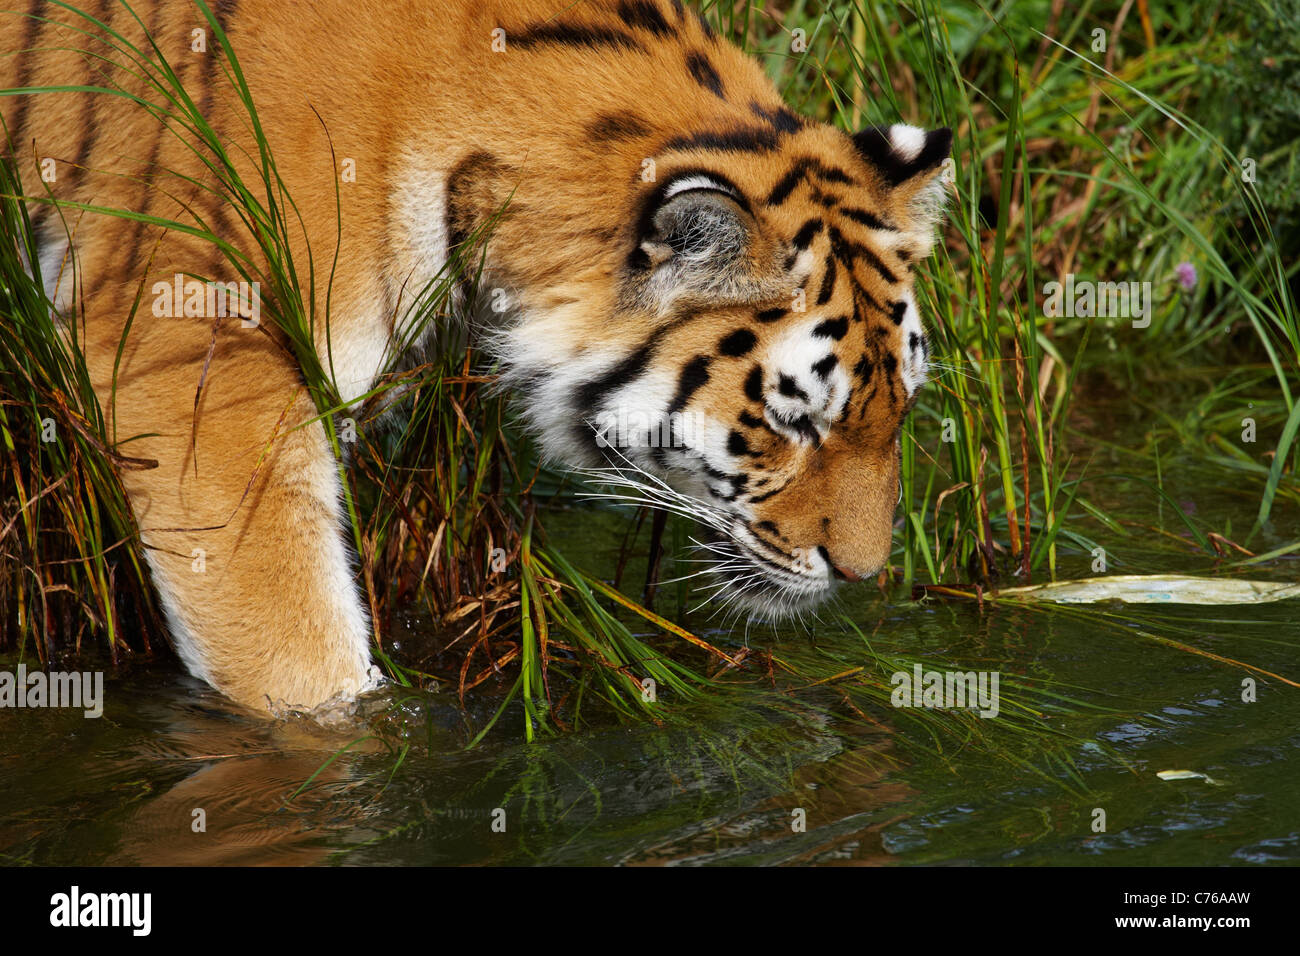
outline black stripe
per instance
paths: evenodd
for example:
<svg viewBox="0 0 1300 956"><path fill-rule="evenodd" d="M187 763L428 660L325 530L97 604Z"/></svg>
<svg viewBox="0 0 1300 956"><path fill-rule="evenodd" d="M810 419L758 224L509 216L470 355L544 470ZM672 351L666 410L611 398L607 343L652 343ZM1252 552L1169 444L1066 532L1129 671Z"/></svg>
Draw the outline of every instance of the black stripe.
<svg viewBox="0 0 1300 956"><path fill-rule="evenodd" d="M527 50L552 45L570 46L597 49L604 47L645 52L640 43L631 35L621 30L606 27L555 23L540 23L529 26L521 33L512 37L507 32L507 43Z"/></svg>
<svg viewBox="0 0 1300 956"><path fill-rule="evenodd" d="M46 0L32 0L28 9L28 19L24 25L21 50L17 52L19 57L16 72L16 87L22 89L31 85L34 68L34 48L37 46L45 14ZM28 94L19 97L10 134L15 137L21 136L32 96Z"/></svg>
<svg viewBox="0 0 1300 956"><path fill-rule="evenodd" d="M496 174L501 166L491 152L477 151L466 156L457 163L448 174L445 189L446 200L445 211L449 253L453 253L467 242L469 237L480 224L479 219L481 211L473 207L472 187L476 179L488 179Z"/></svg>
<svg viewBox="0 0 1300 956"><path fill-rule="evenodd" d="M790 171L783 176L773 188L766 200L767 205L779 205L784 202L803 179L811 161L806 158L795 161Z"/></svg>
<svg viewBox="0 0 1300 956"><path fill-rule="evenodd" d="M838 341L847 334L848 326L848 319L845 315L836 318L824 320L815 326L812 333L814 337L827 337Z"/></svg>
<svg viewBox="0 0 1300 956"><path fill-rule="evenodd" d="M152 203L153 186L160 155L162 137L166 131L162 124L158 123L157 134L150 149L150 154L142 178L142 199L137 211L144 215L149 215ZM143 240L146 224L144 220L139 219L134 222L129 239L124 248L125 258L121 271L122 275L128 275L138 261L139 248ZM229 236L216 232L215 223L211 223L214 233L224 239L229 239ZM222 202L221 198L217 196L217 203Z"/></svg>
<svg viewBox="0 0 1300 956"><path fill-rule="evenodd" d="M758 117L771 125L781 133L790 134L798 132L805 124L805 120L783 105L770 109L764 107L756 101L751 101L750 106L751 111Z"/></svg>
<svg viewBox="0 0 1300 956"><path fill-rule="evenodd" d="M204 85L200 109L206 119L210 121L209 110L212 103L212 86L214 81L220 74L217 68L218 61L224 54L215 35L212 43L209 47L203 75ZM238 0L217 0L209 6L223 33L229 34L235 16L237 12ZM156 31L158 26L151 26L151 31Z"/></svg>
<svg viewBox="0 0 1300 956"><path fill-rule="evenodd" d="M786 483L762 495L749 498L748 500L750 504L760 503L769 499L782 492L791 484L788 480ZM760 560L767 560L752 552L751 555ZM774 563L769 561L769 564Z"/></svg>
<svg viewBox="0 0 1300 956"><path fill-rule="evenodd" d="M721 496L725 501L733 501L739 496L740 492L746 488L750 477L743 473L731 474L724 472L706 464L705 471L708 476L717 481L730 483L732 487L729 495Z"/></svg>
<svg viewBox="0 0 1300 956"><path fill-rule="evenodd" d="M772 554L780 555L784 560L791 561L793 557L775 544L766 540L759 535L754 535L755 540ZM760 553L756 552L751 549L749 555L770 566L778 568L788 572L789 568L769 559ZM756 527L770 525L774 530L775 526L770 522L763 522ZM760 499L749 499L754 502ZM781 540L787 540L784 535ZM754 528L750 528L751 534Z"/></svg>
<svg viewBox="0 0 1300 956"><path fill-rule="evenodd" d="M755 346L757 339L753 332L745 328L740 328L727 335L719 342L718 349L721 354L728 357L740 357L748 353Z"/></svg>
<svg viewBox="0 0 1300 956"><path fill-rule="evenodd" d="M886 379L889 386L891 400L894 395L894 383L897 376L898 362L896 356L889 352L882 357L882 363L884 367Z"/></svg>
<svg viewBox="0 0 1300 956"><path fill-rule="evenodd" d="M859 407L858 416L859 419L865 419L867 413L870 408L872 401L879 392L879 384L874 381Z"/></svg>
<svg viewBox="0 0 1300 956"><path fill-rule="evenodd" d="M783 308L775 308L758 312L755 317L759 322L768 323L776 321L784 317L789 311Z"/></svg>
<svg viewBox="0 0 1300 956"><path fill-rule="evenodd" d="M726 152L770 152L778 147L778 136L770 129L758 127L737 127L726 131L706 131L673 138L663 145L665 150L712 150Z"/></svg>
<svg viewBox="0 0 1300 956"><path fill-rule="evenodd" d="M824 192L820 189L814 186L811 193L811 200L821 205L829 210L834 210L838 204L838 198L830 194Z"/></svg>
<svg viewBox="0 0 1300 956"><path fill-rule="evenodd" d="M820 219L811 219L804 223L796 234L792 241L793 246L801 250L806 249L823 228L823 221Z"/></svg>
<svg viewBox="0 0 1300 956"><path fill-rule="evenodd" d="M729 432L727 446L728 452L734 456L748 456L758 454L752 452L744 435L737 431L733 430Z"/></svg>
<svg viewBox="0 0 1300 956"><path fill-rule="evenodd" d="M230 240L234 237L233 227L230 218L229 211L232 207L232 203L220 195L213 197L214 208L212 212L213 234Z"/></svg>
<svg viewBox="0 0 1300 956"><path fill-rule="evenodd" d="M854 207L844 207L840 210L843 215L869 228L873 229L896 232L900 231L895 227L887 224L870 212Z"/></svg>
<svg viewBox="0 0 1300 956"><path fill-rule="evenodd" d="M830 299L833 293L834 286L837 276L837 269L834 257L829 257L826 261L826 267L816 304L821 305L825 305Z"/></svg>
<svg viewBox="0 0 1300 956"><path fill-rule="evenodd" d="M618 10L619 18L630 27L645 29L657 36L663 37L671 34L671 29L656 6L648 0L621 0Z"/></svg>
<svg viewBox="0 0 1300 956"><path fill-rule="evenodd" d="M838 363L838 357L834 354L829 354L822 359L815 363L812 367L813 372L823 379L829 376L830 372L835 368Z"/></svg>
<svg viewBox="0 0 1300 956"><path fill-rule="evenodd" d="M79 184L84 184L86 180L82 173L88 165L95 141L98 135L97 125L95 121L97 100L94 93L86 93L82 113L81 124L83 131L83 136L76 155L75 164L78 170ZM109 11L107 0L98 0L93 16L101 22L107 22ZM96 67L93 59L88 58L89 63L85 86L94 86L97 72L101 69Z"/></svg>
<svg viewBox="0 0 1300 956"><path fill-rule="evenodd" d="M74 162L77 186L82 189L89 179L88 172L93 148L99 132L96 117L97 96L104 94L86 93L80 120L83 134ZM102 270L93 278L94 285L83 294L85 299L93 298L103 284L112 277L108 270ZM107 0L99 0L94 12L87 14L107 25L110 11ZM94 65L98 62L88 57L88 70L84 86L95 86L96 74L105 68ZM34 226L38 231L44 223L39 221Z"/></svg>
<svg viewBox="0 0 1300 956"><path fill-rule="evenodd" d="M589 137L599 142L636 138L648 136L652 131L648 124L635 114L628 112L602 114L587 124L586 130Z"/></svg>
<svg viewBox="0 0 1300 956"><path fill-rule="evenodd" d="M716 96L725 100L725 95L721 78L705 54L692 50L686 57L687 66L692 76L698 84L708 89Z"/></svg>
<svg viewBox="0 0 1300 956"><path fill-rule="evenodd" d="M752 428L761 429L776 438L784 437L772 427L764 417L755 416L746 411L742 411L737 420L745 427ZM758 482L759 485L766 484L766 478ZM764 465L758 464L755 468L762 469Z"/></svg>
<svg viewBox="0 0 1300 956"><path fill-rule="evenodd" d="M738 419L740 423L746 427L761 429L774 437L779 439L784 437L771 426L765 418L752 415L747 411L742 411ZM767 483L767 479L762 479L755 484L761 486ZM764 467L761 463L754 466L760 470Z"/></svg>
<svg viewBox="0 0 1300 956"><path fill-rule="evenodd" d="M855 294L855 314L860 316L858 299L863 300L873 309L882 314L889 315L889 310L876 299L868 290L861 286L855 284L854 288Z"/></svg>
<svg viewBox="0 0 1300 956"><path fill-rule="evenodd" d="M783 572L789 572L789 567L771 559L757 550L749 548L746 555L754 561ZM787 561L793 560L791 555L766 540L759 535L754 535L754 540L763 548L767 549L770 553L779 555ZM750 501L766 500L765 499L751 498ZM751 535L754 529L750 528Z"/></svg>
<svg viewBox="0 0 1300 956"><path fill-rule="evenodd" d="M233 18L237 12L238 0L213 0L208 4L223 31L228 33Z"/></svg>
<svg viewBox="0 0 1300 956"><path fill-rule="evenodd" d="M809 400L808 394L800 388L793 377L785 374L780 374L778 382L778 390L781 395L788 397L796 397L805 402Z"/></svg>
<svg viewBox="0 0 1300 956"><path fill-rule="evenodd" d="M894 187L920 173L938 166L949 154L952 142L952 131L946 128L926 133L923 147L915 159L906 160L895 150L889 127L873 127L857 132L852 138L861 155L874 165L890 187Z"/></svg>
<svg viewBox="0 0 1300 956"><path fill-rule="evenodd" d="M839 259L842 264L851 269L856 260L863 260L890 283L897 283L898 279L885 265L881 259L871 250L865 246L847 240L833 225L829 230L833 254Z"/></svg>
<svg viewBox="0 0 1300 956"><path fill-rule="evenodd" d="M617 241L623 234L622 226L592 226L579 230L579 234L597 243L606 244Z"/></svg>
<svg viewBox="0 0 1300 956"><path fill-rule="evenodd" d="M819 178L826 182L844 185L854 185L855 181L850 175L837 167L828 166L815 160L811 164L811 171Z"/></svg>
<svg viewBox="0 0 1300 956"><path fill-rule="evenodd" d="M167 131L162 123L158 121L146 166L142 175L142 197L137 212L148 215L152 204L153 186L162 148L162 140ZM130 275L139 259L139 252L147 224L142 220L135 220L130 237L124 248L125 259L119 271L123 275ZM147 29L151 38L156 38L160 28L161 3L157 3L152 10ZM228 239L228 235L216 231L216 222L211 224L215 235ZM206 102L210 91L206 86L204 97ZM218 209L223 201L217 197Z"/></svg>
<svg viewBox="0 0 1300 956"><path fill-rule="evenodd" d="M671 414L682 409L698 389L708 382L709 378L708 370L711 360L708 356L699 355L690 360L683 368L679 376L677 390L667 410L667 414Z"/></svg>
<svg viewBox="0 0 1300 956"><path fill-rule="evenodd" d="M657 330L638 348L596 379L580 386L577 391L575 406L575 411L583 417L595 412L605 396L615 388L633 381L643 373L656 350L663 330Z"/></svg>
<svg viewBox="0 0 1300 956"><path fill-rule="evenodd" d="M44 24L40 18L46 15L46 0L34 0L29 7L29 19L24 27L23 46L21 52L16 83L18 88L28 88L33 81L34 67L34 49L39 43L41 29ZM31 144L32 137L27 137L27 144L22 143L22 132L33 95L29 94L18 97L13 125L8 132L14 138L14 144L19 152L24 152ZM41 203L32 215L32 229L39 243L43 238L45 221L57 208L51 203ZM21 162L23 156L15 155L15 159Z"/></svg>

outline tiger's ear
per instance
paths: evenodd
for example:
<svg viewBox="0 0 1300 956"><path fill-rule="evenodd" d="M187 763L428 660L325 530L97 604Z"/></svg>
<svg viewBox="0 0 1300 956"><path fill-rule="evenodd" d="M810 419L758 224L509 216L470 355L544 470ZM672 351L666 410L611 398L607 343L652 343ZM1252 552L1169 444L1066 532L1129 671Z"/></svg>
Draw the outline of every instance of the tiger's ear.
<svg viewBox="0 0 1300 956"><path fill-rule="evenodd" d="M946 127L930 131L903 124L896 124L889 127L873 127L857 132L852 138L862 156L878 170L890 188L896 188L925 173L933 174L950 154L952 143L952 130Z"/></svg>
<svg viewBox="0 0 1300 956"><path fill-rule="evenodd" d="M852 138L860 154L877 171L888 194L887 201L894 211L894 217L907 238L907 244L917 258L927 256L934 241L934 227L941 217L948 189L942 175L951 151L953 137L951 129L945 127L930 131L903 124L887 127L873 127L857 132Z"/></svg>

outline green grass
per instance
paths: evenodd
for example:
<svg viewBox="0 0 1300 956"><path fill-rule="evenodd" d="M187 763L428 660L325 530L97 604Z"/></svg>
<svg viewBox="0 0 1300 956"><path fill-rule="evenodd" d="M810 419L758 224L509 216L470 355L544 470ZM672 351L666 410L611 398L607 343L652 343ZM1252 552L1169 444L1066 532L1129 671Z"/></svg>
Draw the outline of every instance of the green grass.
<svg viewBox="0 0 1300 956"><path fill-rule="evenodd" d="M1240 159L1259 153L1264 176L1282 168L1251 128L1240 130L1200 64L1227 65L1250 12L1226 3L1189 13L1150 10L1159 45L1148 44L1139 2L1102 54L1090 50L1092 29L1112 30L1123 3L1081 1L1053 19L1049 1L985 5L927 0L906 4L705 2L706 16L762 59L793 107L846 128L900 121L955 128L951 211L936 255L920 267L919 298L933 337L935 376L904 432L902 497L894 584L1027 582L1087 557L1097 530L1122 526L1092 500L1107 477L1090 460L1103 445L1091 434L1082 445L1071 414L1105 375L1151 406L1152 446L1133 452L1143 465L1155 462L1159 441L1200 444L1253 491L1255 528L1279 554L1292 545L1268 531L1278 502L1294 503L1300 329L1293 296L1296 273L1259 194L1240 175ZM933 742L970 741L1028 763L1047 753L1060 762L1076 742L1054 720L1089 708L1057 686L1024 678L1005 687L1004 720L889 708L889 675L915 662L896 648L881 648L847 620L833 625L850 640L758 650L744 663L612 587L607 569L581 567L547 544L537 501L571 496L573 487L539 469L471 347L451 333L437 359L386 374L357 413L346 409L312 345L317 324L327 322L332 261L295 262L286 239L299 225L233 52L204 5L228 81L239 91L258 145L258 182L241 181L223 144L157 51L136 49L117 36L104 48L88 34L70 39L149 78L151 94L141 105L190 141L254 242L241 248L200 221L166 221L121 210L99 211L199 235L218 246L241 279L261 282L270 318L289 336L338 457L381 661L394 681L410 687L448 686L468 701L503 668L509 683L470 737L477 742L507 713L527 740L611 719L726 720L743 727L755 686L859 720L886 710ZM14 168L4 164L0 203L5 238L0 259L0 381L0 622L5 640L45 660L93 638L119 654L148 652L161 641L128 508L112 468L113 447L75 346L58 336L41 293L22 268L35 257ZM1150 327L1041 314L1042 285L1069 272L1092 279L1152 282L1156 306ZM1207 359L1221 361L1194 421L1171 421L1160 412L1160 376ZM448 289L474 274L491 225L416 300L412 334L433 322L453 330ZM445 640L427 660L391 651L394 614L417 605ZM1224 437L1250 401L1262 439L1252 448ZM1189 260L1200 274L1194 291L1178 291L1172 269ZM665 538L680 554L690 530L671 520ZM338 429L351 417L359 438L346 457ZM1192 521L1194 545L1212 555L1211 530ZM396 401L398 426L379 428L377 417ZM53 419L58 441L41 442L39 423ZM658 701L645 699L643 679L656 681ZM660 596L684 606L684 592L667 588ZM497 548L506 554L506 572L492 569ZM1156 481L1149 504L1165 501ZM791 49L796 29L808 46Z"/></svg>
<svg viewBox="0 0 1300 956"><path fill-rule="evenodd" d="M713 14L763 57L792 103L843 128L897 122L954 127L954 187L943 247L922 269L920 297L937 345L936 374L906 429L900 563L904 581L1004 581L1056 574L1060 549L1086 544L1072 534L1089 460L1067 450L1071 403L1087 396L1086 373L1105 368L1141 401L1171 365L1219 360L1234 387L1212 386L1198 434L1179 429L1178 438L1222 443L1222 431L1211 424L1241 418L1249 394L1261 436L1255 450L1238 442L1225 455L1237 473L1258 478L1255 532L1266 525L1279 494L1294 503L1300 326L1295 303L1297 257L1278 237L1254 183L1243 182L1241 159L1259 156L1257 175L1279 192L1278 178L1292 175L1290 159L1270 154L1257 129L1234 123L1240 105L1217 92L1213 68L1228 69L1240 41L1267 21L1264 4L1207 4L1181 12L1104 2L1066 3L1057 17L1048 2L866 4L855 2L816 4L794 0L783 14L745 3L712 4ZM1132 329L1126 320L1044 317L1043 286L1071 272L1082 280L1151 282L1154 309L1148 329ZM1174 266L1189 261L1199 273L1196 288L1187 294L1175 284ZM806 53L790 51L796 28L810 38ZM1095 30L1104 30L1107 50L1094 52ZM1121 7L1130 12L1116 31Z"/></svg>

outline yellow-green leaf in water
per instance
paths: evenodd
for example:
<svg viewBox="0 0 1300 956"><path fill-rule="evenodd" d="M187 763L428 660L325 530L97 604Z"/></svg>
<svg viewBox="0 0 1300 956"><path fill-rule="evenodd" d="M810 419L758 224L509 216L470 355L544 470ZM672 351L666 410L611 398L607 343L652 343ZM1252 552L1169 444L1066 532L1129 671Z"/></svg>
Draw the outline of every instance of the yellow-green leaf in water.
<svg viewBox="0 0 1300 956"><path fill-rule="evenodd" d="M1212 578L1176 575L1116 575L999 590L997 600L1048 601L1062 603L1091 603L1114 600L1130 603L1157 603L1209 605L1257 604L1300 597L1300 583L1274 582L1225 578Z"/></svg>
<svg viewBox="0 0 1300 956"><path fill-rule="evenodd" d="M1163 780L1175 780L1202 779L1211 785L1222 786L1223 783L1214 779L1203 773L1189 770L1164 770L1156 773L1157 777Z"/></svg>

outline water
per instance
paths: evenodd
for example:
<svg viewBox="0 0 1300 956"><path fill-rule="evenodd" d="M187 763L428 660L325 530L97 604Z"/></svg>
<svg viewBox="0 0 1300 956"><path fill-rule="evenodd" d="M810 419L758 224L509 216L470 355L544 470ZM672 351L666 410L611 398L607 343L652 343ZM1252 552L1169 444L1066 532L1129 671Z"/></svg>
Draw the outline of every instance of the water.
<svg viewBox="0 0 1300 956"><path fill-rule="evenodd" d="M936 651L964 655L982 645L988 667L1059 674L1145 706L1130 714L1079 719L1075 730L1110 745L1131 769L1084 744L1074 757L1083 784L1047 777L977 753L926 754L883 729L790 720L773 726L771 746L709 727L713 738L649 725L617 727L523 745L510 721L481 747L463 752L460 711L449 701L405 705L415 746L394 773L395 756L371 741L341 755L298 796L290 798L351 735L333 735L304 722L265 723L240 716L195 681L157 666L109 679L105 715L96 721L58 710L2 712L0 850L7 863L59 864L378 863L737 863L741 862L1218 864L1300 861L1300 807L1292 769L1300 753L1300 693L1277 682L1259 682L1257 703L1241 702L1242 671L1131 636L1173 618L1211 635L1202 646L1284 673L1295 658L1297 627L1284 605L1208 615L1167 608L1127 611L1114 633L1051 614L960 607L905 609ZM1163 769L1195 769L1220 782L1158 780ZM796 807L806 812L807 832L792 831ZM504 808L505 833L493 832L493 810ZM1096 808L1106 812L1106 832L1091 830ZM206 814L206 833L194 833L195 809Z"/></svg>
<svg viewBox="0 0 1300 956"><path fill-rule="evenodd" d="M1049 726L1066 734L1065 763L1043 757L1035 741L1001 729L992 751L950 736L935 739L881 707L866 723L836 703L836 694L806 695L807 707L752 683L745 722L724 708L701 707L664 726L606 724L524 745L521 714L510 709L481 746L463 749L495 706L491 684L467 715L450 692L418 695L387 689L369 700L358 725L328 730L303 720L264 722L246 717L170 665L155 663L107 671L104 715L91 721L70 710L0 710L0 861L10 864L737 864L741 863L904 864L1264 864L1300 861L1300 799L1293 770L1300 760L1300 690L1261 672L1300 681L1300 614L1295 603L1219 608L1102 605L1083 610L884 600L864 589L844 606L878 649L1051 682L1089 709L1050 719ZM1171 486L1174 499L1218 527L1248 525L1250 501L1189 467ZM547 527L590 567L612 558L623 525L574 509L552 515ZM1158 537L1139 531L1114 543L1114 572L1209 571L1213 563L1176 543L1144 551ZM1116 481L1103 504L1143 525L1182 534L1173 509L1137 511L1142 489ZM865 660L862 640L827 624L814 629L819 652ZM788 655L810 652L807 633L750 633L749 646ZM734 650L744 646L743 631L706 630L708 638ZM1295 580L1294 563L1282 560L1253 575ZM1287 541L1286 505L1261 550ZM1163 781L1160 770L1192 770L1214 778ZM1189 651L1186 647L1252 665L1255 671ZM1243 701L1245 679L1255 680L1255 702ZM1084 555L1066 573L1088 573Z"/></svg>

